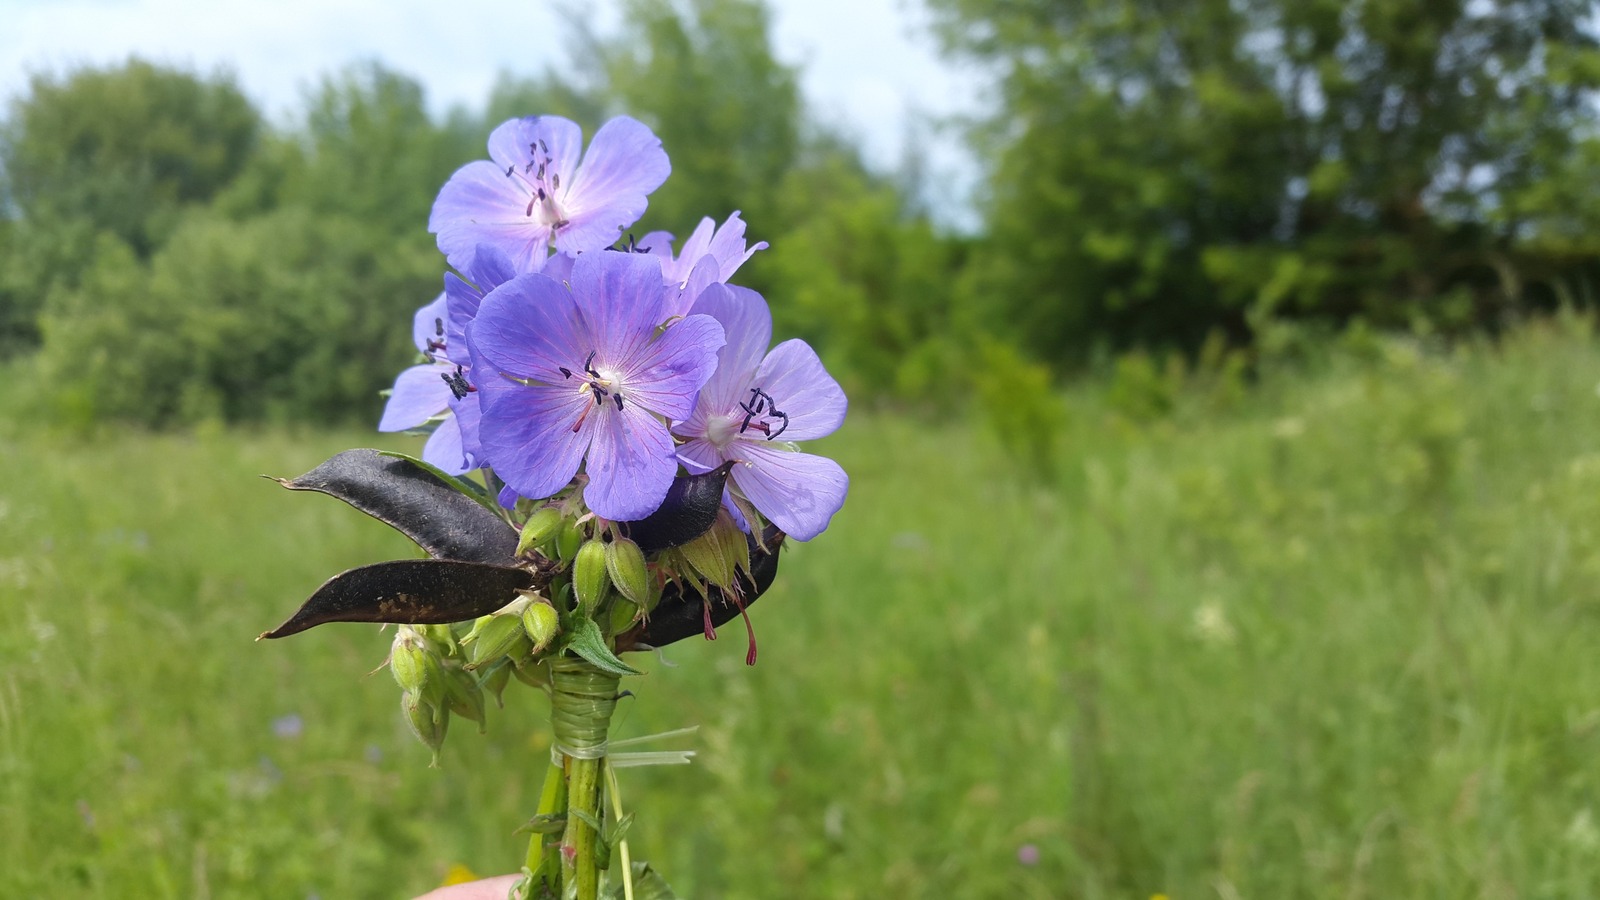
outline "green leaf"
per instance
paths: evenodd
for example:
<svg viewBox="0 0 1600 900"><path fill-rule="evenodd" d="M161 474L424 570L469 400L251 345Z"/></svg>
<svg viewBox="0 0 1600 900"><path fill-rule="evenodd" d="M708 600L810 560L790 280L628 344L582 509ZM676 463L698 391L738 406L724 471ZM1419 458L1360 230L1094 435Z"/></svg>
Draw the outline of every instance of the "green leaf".
<svg viewBox="0 0 1600 900"><path fill-rule="evenodd" d="M521 835L533 833L544 834L557 834L564 830L566 823L565 815L551 813L536 815L526 823L514 831L513 835Z"/></svg>
<svg viewBox="0 0 1600 900"><path fill-rule="evenodd" d="M633 886L633 897L637 900L677 900L678 896L655 870L646 861L634 861L631 867ZM621 877L608 877L608 882L601 895L602 900L623 900L625 895Z"/></svg>
<svg viewBox="0 0 1600 900"><path fill-rule="evenodd" d="M609 823L603 831L602 841L610 847L615 848L625 839L627 833L634 821L635 814L630 811L614 822Z"/></svg>
<svg viewBox="0 0 1600 900"><path fill-rule="evenodd" d="M639 675L643 673L633 668L622 661L613 653L595 622L587 618L574 617L570 636L567 643L567 648L601 670L616 675Z"/></svg>

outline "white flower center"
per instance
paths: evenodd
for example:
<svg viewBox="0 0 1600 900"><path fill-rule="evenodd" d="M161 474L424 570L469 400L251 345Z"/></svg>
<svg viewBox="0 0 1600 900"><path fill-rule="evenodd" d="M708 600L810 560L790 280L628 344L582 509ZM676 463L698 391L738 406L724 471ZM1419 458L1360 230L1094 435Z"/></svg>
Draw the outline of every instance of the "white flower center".
<svg viewBox="0 0 1600 900"><path fill-rule="evenodd" d="M743 419L742 414L738 416L728 415L713 415L708 418L706 429L706 438L719 450L724 450L736 440L739 434L739 427Z"/></svg>

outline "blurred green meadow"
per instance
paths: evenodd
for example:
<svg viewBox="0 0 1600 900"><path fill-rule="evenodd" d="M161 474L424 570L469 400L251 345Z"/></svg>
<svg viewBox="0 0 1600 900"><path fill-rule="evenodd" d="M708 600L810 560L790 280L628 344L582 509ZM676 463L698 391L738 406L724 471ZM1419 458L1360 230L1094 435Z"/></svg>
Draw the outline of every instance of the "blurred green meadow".
<svg viewBox="0 0 1600 900"><path fill-rule="evenodd" d="M1400 340L1347 340L1315 360L1264 370L1255 385L1127 367L1036 401L1043 459L1008 454L987 425L861 411L821 447L852 473L851 499L824 537L788 550L776 588L752 609L761 659L747 669L742 626L647 657L619 710L620 737L698 724L693 765L621 772L634 849L689 897L1549 897L1600 895L1600 443L1600 360L1589 320L1571 316L1449 349ZM360 431L295 431L208 427L163 436L105 426L88 434L51 432L20 412L0 416L0 889L0 897L403 897L437 886L454 864L486 876L511 869L525 842L511 833L533 810L547 755L544 700L515 682L482 737L457 719L437 771L402 722L378 627L333 624L281 642L254 642L325 578L349 566L416 553L398 534L326 497L286 493L258 474L295 475L344 447L417 445Z"/></svg>

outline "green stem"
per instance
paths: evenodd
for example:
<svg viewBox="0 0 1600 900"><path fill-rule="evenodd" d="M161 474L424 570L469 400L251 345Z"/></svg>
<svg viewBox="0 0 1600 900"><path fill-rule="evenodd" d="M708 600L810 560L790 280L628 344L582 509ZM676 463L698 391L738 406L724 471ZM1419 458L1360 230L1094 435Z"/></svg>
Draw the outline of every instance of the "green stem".
<svg viewBox="0 0 1600 900"><path fill-rule="evenodd" d="M623 810L620 797L620 792L614 769L608 760L605 765L604 772L606 780L606 794L611 802L613 821L619 823L623 820ZM634 889L632 877L632 866L630 848L627 839L623 838L619 843L621 874L624 890L624 900L634 900Z"/></svg>
<svg viewBox="0 0 1600 900"><path fill-rule="evenodd" d="M566 809L566 780L562 765L552 755L547 771L536 815L541 817L559 814ZM553 886L557 883L559 876L554 866L544 869L547 856L545 845L548 835L536 831L530 835L525 865L534 875L535 881L543 880Z"/></svg>
<svg viewBox="0 0 1600 900"><path fill-rule="evenodd" d="M597 801L601 759L572 759L568 795L568 816L564 847L564 854L573 870L577 900L598 900L598 871L595 852L596 831L582 816L574 815L575 811L583 811L594 821L599 821L601 812Z"/></svg>

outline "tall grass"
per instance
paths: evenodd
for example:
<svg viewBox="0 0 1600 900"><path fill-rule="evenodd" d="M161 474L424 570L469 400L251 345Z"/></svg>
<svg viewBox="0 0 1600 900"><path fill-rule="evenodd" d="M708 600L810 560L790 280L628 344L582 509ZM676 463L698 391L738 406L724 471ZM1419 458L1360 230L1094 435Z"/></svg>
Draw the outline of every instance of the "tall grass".
<svg viewBox="0 0 1600 900"><path fill-rule="evenodd" d="M687 897L1202 897L1595 896L1600 885L1600 357L1585 322L1563 321L1450 353L1385 342L1302 373L1277 373L1241 396L1186 390L1162 416L1124 417L1103 384L1077 387L1061 401L1051 477L1013 463L980 429L858 413L823 447L852 473L851 499L826 536L787 553L777 587L753 609L761 662L746 669L741 627L646 658L619 715L622 736L698 723L694 766L623 772L624 801L639 813L631 842ZM23 417L0 424L0 897L396 897L428 889L455 863L489 875L521 858L513 830L533 808L547 750L542 701L516 686L482 738L458 720L438 771L405 730L383 661L387 638L370 626L326 626L282 642L252 643L326 577L351 565L415 553L399 536L328 498L285 493L256 474L295 474L374 435L211 430L175 437L108 431L87 439L40 433Z"/></svg>

